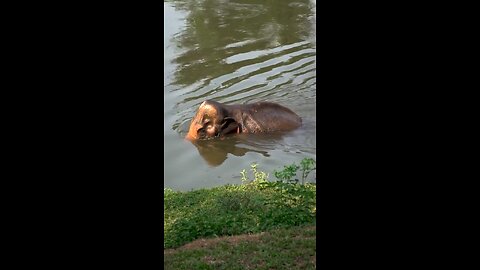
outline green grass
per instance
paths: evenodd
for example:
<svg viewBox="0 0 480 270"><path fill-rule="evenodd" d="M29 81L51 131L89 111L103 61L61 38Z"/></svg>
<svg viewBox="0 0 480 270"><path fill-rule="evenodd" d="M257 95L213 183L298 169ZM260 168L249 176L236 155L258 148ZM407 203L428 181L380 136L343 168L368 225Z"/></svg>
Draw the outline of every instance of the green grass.
<svg viewBox="0 0 480 270"><path fill-rule="evenodd" d="M315 225L316 207L316 185L311 183L303 185L291 183L260 181L253 181L240 185L230 185L209 189L205 189L187 192L176 192L168 189L164 189L164 248L175 248L200 238L212 238L224 236L263 232L281 228L290 228L301 225ZM190 268L194 269L211 269L209 268Z"/></svg>
<svg viewBox="0 0 480 270"><path fill-rule="evenodd" d="M304 158L299 166L292 164L275 173L275 177L281 181L273 182L268 181L269 174L257 170L257 164L251 164L253 179L249 180L246 169L241 172L243 185L230 185L187 192L176 192L169 189L164 189L164 269L316 269L315 227L316 205L316 185L311 183L303 184L310 172L316 169L314 159ZM302 184L298 184L300 180L296 177L300 169Z"/></svg>
<svg viewBox="0 0 480 270"><path fill-rule="evenodd" d="M267 233L252 235L246 235L238 237L224 237L216 239L204 240L198 240L181 248L168 250L164 250L164 265L165 269L243 269L316 269L316 231L314 226L298 226L294 227L272 230Z"/></svg>

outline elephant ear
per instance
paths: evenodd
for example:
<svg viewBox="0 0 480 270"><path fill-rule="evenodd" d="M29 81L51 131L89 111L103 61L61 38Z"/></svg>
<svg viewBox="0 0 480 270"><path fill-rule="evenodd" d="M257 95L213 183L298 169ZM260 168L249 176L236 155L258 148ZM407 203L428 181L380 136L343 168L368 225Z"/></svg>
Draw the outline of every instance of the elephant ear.
<svg viewBox="0 0 480 270"><path fill-rule="evenodd" d="M225 117L222 122L221 125L219 134L222 136L227 134L235 132L239 126L240 125L236 122L234 118L230 117Z"/></svg>

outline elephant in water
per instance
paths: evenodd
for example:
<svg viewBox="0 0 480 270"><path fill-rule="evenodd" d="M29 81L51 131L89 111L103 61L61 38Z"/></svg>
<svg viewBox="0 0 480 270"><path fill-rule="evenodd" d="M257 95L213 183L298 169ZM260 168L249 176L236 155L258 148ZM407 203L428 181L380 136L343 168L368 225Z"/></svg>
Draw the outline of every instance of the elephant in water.
<svg viewBox="0 0 480 270"><path fill-rule="evenodd" d="M264 133L278 131L287 131L295 129L301 126L302 120L298 115L289 109L276 103L266 102L260 102L249 104L226 105L212 100L207 100L201 104L190 124L189 130L185 138L191 141L214 138L219 137L223 137L228 134L243 133Z"/></svg>

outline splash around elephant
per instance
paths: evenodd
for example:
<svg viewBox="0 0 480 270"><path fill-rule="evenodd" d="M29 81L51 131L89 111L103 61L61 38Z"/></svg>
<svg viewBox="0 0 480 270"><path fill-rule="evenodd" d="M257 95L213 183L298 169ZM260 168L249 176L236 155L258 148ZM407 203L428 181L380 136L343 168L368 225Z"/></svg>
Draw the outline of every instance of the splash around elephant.
<svg viewBox="0 0 480 270"><path fill-rule="evenodd" d="M191 122L188 133L185 138L191 141L221 137L228 134L243 133L264 133L278 131L287 131L295 129L302 125L302 119L295 113L289 109L276 103L266 102L260 102L249 104L227 105L211 100L206 100L200 106Z"/></svg>

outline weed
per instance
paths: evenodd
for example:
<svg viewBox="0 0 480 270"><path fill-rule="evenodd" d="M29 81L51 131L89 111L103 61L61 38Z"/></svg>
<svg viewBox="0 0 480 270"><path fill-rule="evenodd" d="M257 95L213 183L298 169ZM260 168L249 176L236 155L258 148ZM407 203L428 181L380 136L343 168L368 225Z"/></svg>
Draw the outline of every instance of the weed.
<svg viewBox="0 0 480 270"><path fill-rule="evenodd" d="M316 169L315 165L316 163L314 159L310 158L305 158L300 162L300 166L299 166L294 163L290 165L285 165L283 170L281 171L274 171L274 173L275 177L281 181L289 183L299 183L299 178L291 179L296 176L299 169L301 169L302 174L302 182L300 183L304 184L310 172Z"/></svg>
<svg viewBox="0 0 480 270"><path fill-rule="evenodd" d="M242 177L242 183L245 184L249 182L264 182L268 181L269 175L269 174L262 171L258 171L257 169L258 165L257 163L253 163L252 165L251 163L251 170L253 174L253 178L254 179L250 180L245 169L240 172L240 173Z"/></svg>

